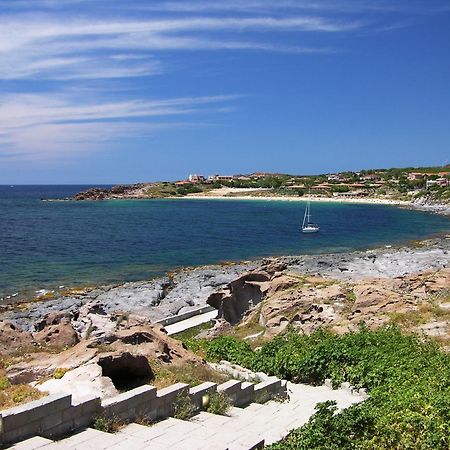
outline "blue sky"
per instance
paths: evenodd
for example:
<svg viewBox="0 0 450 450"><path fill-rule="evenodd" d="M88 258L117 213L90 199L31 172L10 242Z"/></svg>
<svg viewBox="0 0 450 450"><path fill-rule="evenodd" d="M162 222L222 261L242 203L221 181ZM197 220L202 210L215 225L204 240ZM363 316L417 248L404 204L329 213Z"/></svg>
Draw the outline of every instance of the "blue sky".
<svg viewBox="0 0 450 450"><path fill-rule="evenodd" d="M171 0L0 0L0 184L39 183L113 183L185 178L189 173L247 173L256 171L316 173L365 168L445 164L450 155L450 1L444 0Z"/></svg>

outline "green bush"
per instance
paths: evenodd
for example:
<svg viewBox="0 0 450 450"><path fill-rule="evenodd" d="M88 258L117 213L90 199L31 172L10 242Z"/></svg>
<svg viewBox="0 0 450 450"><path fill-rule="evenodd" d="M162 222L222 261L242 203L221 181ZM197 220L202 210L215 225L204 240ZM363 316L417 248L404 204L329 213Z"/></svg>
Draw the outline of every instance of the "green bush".
<svg viewBox="0 0 450 450"><path fill-rule="evenodd" d="M105 417L106 416L97 416L92 424L92 428L99 431L107 433L112 433L116 432L125 425L125 423L117 419Z"/></svg>
<svg viewBox="0 0 450 450"><path fill-rule="evenodd" d="M282 442L275 445L273 449L434 449L450 449L450 355L443 352L436 343L426 341L419 336L402 334L398 328L390 326L373 332L362 327L358 332L340 336L324 331L317 331L310 336L301 335L291 330L267 343L257 352L253 352L248 344L229 337L222 337L210 342L205 356L214 359L227 359L256 371L261 371L297 382L319 384L329 377L335 386L346 380L355 386L368 388L370 396L365 402L349 408L336 415L335 406L330 402L320 405L308 424L292 433Z"/></svg>
<svg viewBox="0 0 450 450"><path fill-rule="evenodd" d="M218 392L214 392L216 393L211 394L209 398L209 404L207 408L207 412L214 414L221 415L226 415L232 406L229 398L225 394Z"/></svg>
<svg viewBox="0 0 450 450"><path fill-rule="evenodd" d="M190 418L194 414L195 410L195 406L192 402L188 394L178 394L175 399L174 404L174 417L181 420L186 420Z"/></svg>
<svg viewBox="0 0 450 450"><path fill-rule="evenodd" d="M10 387L10 383L7 377L6 376L2 376L1 378L0 376L0 390L4 390Z"/></svg>
<svg viewBox="0 0 450 450"><path fill-rule="evenodd" d="M248 343L229 336L220 336L207 344L206 357L208 359L214 361L226 360L232 363L236 363L242 365L247 366L251 365L254 355L252 348Z"/></svg>

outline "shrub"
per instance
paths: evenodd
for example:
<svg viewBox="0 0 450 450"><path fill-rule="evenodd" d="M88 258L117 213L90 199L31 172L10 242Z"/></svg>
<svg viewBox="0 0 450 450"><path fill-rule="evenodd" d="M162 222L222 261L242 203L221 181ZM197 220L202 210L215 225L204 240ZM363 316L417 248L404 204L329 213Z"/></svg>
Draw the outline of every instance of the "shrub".
<svg viewBox="0 0 450 450"><path fill-rule="evenodd" d="M209 398L209 404L207 408L207 412L214 414L221 415L226 415L232 406L229 397L224 394L219 392L214 392L216 393L211 394Z"/></svg>
<svg viewBox="0 0 450 450"><path fill-rule="evenodd" d="M112 433L116 432L126 424L119 420L114 418L110 418L103 416L96 417L92 426L96 430L108 433Z"/></svg>
<svg viewBox="0 0 450 450"><path fill-rule="evenodd" d="M2 376L1 378L0 376L0 390L4 390L10 387L10 383L7 377L6 376Z"/></svg>
<svg viewBox="0 0 450 450"><path fill-rule="evenodd" d="M206 356L208 360L219 361L224 359L230 362L248 366L252 364L254 354L252 348L248 343L229 336L220 336L212 341L207 345Z"/></svg>
<svg viewBox="0 0 450 450"><path fill-rule="evenodd" d="M174 417L181 420L186 420L190 418L194 414L195 410L195 406L190 399L189 395L185 394L178 394L175 399L174 404Z"/></svg>

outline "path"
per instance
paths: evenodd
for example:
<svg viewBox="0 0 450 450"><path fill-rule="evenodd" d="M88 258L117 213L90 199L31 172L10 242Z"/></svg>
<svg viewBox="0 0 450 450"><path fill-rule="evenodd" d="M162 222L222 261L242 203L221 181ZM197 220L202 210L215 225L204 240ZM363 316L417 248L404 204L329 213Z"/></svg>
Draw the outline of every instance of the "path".
<svg viewBox="0 0 450 450"><path fill-rule="evenodd" d="M218 314L218 310L214 310L201 314L197 315L170 325L166 325L165 328L169 336L170 335L176 334L195 327L204 323L210 322L212 319L216 318Z"/></svg>
<svg viewBox="0 0 450 450"><path fill-rule="evenodd" d="M335 399L339 408L345 408L355 403L362 401L362 397L355 395L344 389L333 390L325 386L315 387L288 383L289 400L284 402L270 401L264 404L253 403L244 408L233 407L227 417L201 412L188 421L171 418L162 421L150 427L133 423L125 427L115 434L106 433L91 429L84 430L70 437L57 442L38 437L22 442L11 448L15 450L33 450L37 449L48 450L74 449L85 450L139 450L143 449L156 450L223 450L247 450L261 448L279 440L291 430L305 424L311 416L317 403Z"/></svg>

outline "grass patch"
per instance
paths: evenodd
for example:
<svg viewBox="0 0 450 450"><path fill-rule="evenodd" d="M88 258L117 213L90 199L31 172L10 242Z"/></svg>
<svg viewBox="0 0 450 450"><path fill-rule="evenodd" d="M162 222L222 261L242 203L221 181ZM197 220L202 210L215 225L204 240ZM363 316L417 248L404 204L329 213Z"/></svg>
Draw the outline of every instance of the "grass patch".
<svg viewBox="0 0 450 450"><path fill-rule="evenodd" d="M201 324L194 327L173 335L171 337L180 341L185 342L194 338L201 332L207 330L211 328L211 324L210 322L206 322L206 323Z"/></svg>
<svg viewBox="0 0 450 450"><path fill-rule="evenodd" d="M266 330L266 328L260 324L260 316L263 304L262 301L258 306L256 310L251 312L252 316L245 324L239 325L233 328L231 334L237 338L242 339L255 335ZM258 341L256 345L260 345L261 341L262 335L258 337Z"/></svg>
<svg viewBox="0 0 450 450"><path fill-rule="evenodd" d="M21 404L40 399L47 395L28 385L10 385L2 376L2 388L0 388L0 409L6 409L17 406Z"/></svg>
<svg viewBox="0 0 450 450"><path fill-rule="evenodd" d="M231 379L228 375L214 370L206 364L185 364L181 366L167 365L156 360L150 360L150 365L155 375L155 379L151 383L159 389L167 387L178 382L187 384L192 387L208 381L220 384Z"/></svg>
<svg viewBox="0 0 450 450"><path fill-rule="evenodd" d="M60 379L71 369L63 368L56 368L53 373L53 378L56 379Z"/></svg>
<svg viewBox="0 0 450 450"><path fill-rule="evenodd" d="M345 301L352 304L356 301L356 296L352 288L348 287L344 292L345 297Z"/></svg>
<svg viewBox="0 0 450 450"><path fill-rule="evenodd" d="M391 323L401 326L403 328L409 328L424 324L431 319L431 315L427 312L422 312L418 310L416 311L411 311L400 313L393 313L389 314L389 316Z"/></svg>
<svg viewBox="0 0 450 450"><path fill-rule="evenodd" d="M103 416L97 416L92 424L92 428L99 431L107 433L114 433L118 431L126 425L125 421L115 418L110 418Z"/></svg>

